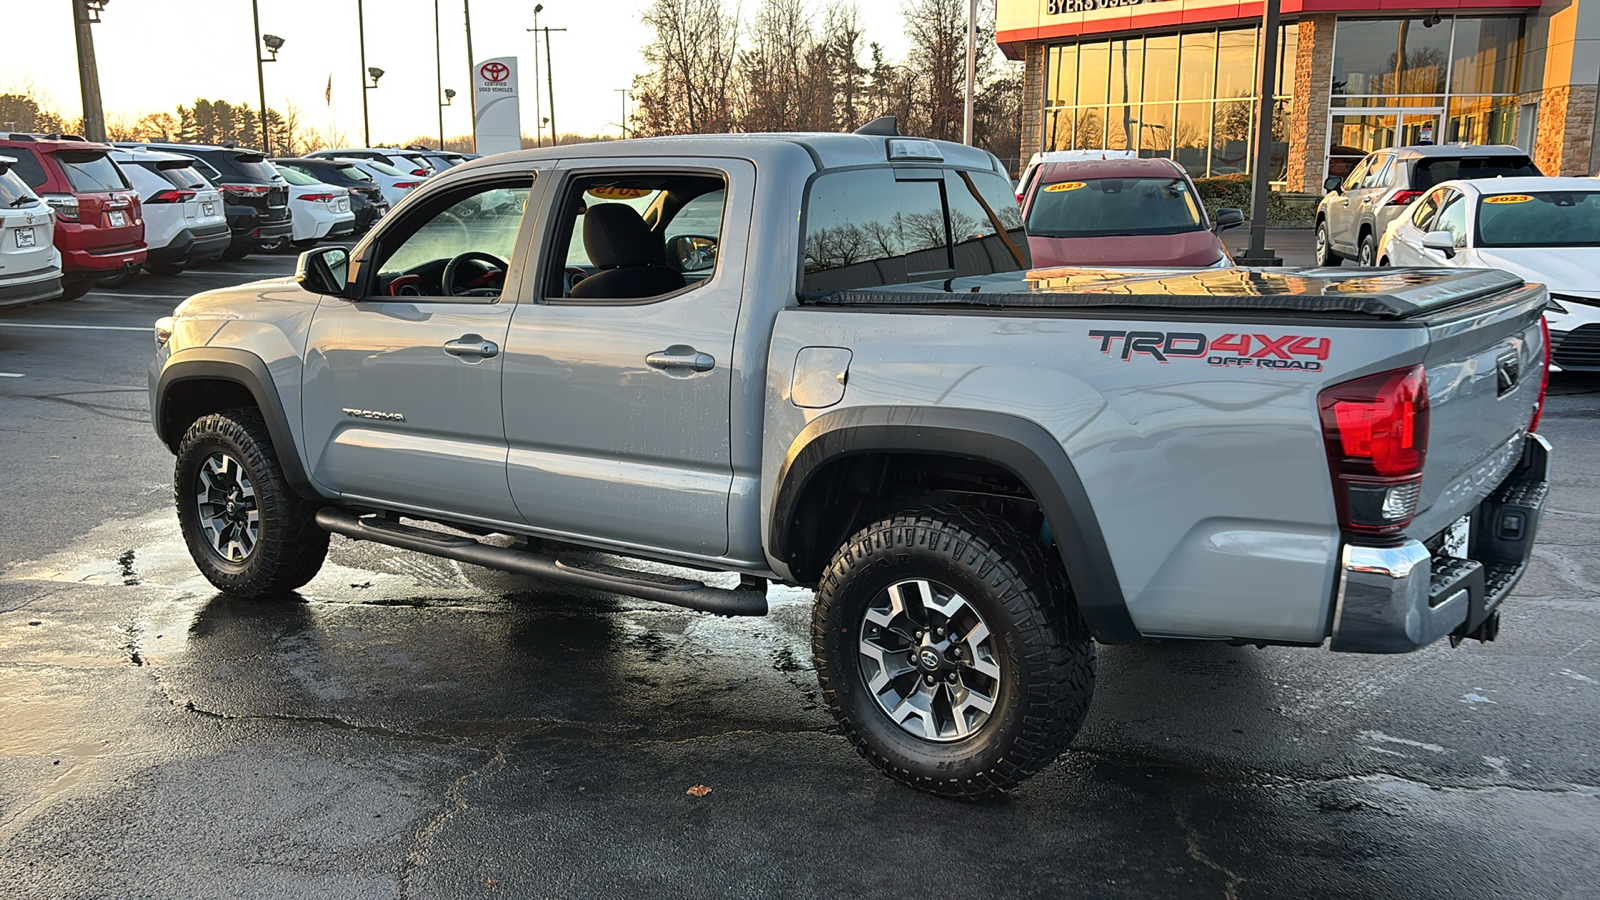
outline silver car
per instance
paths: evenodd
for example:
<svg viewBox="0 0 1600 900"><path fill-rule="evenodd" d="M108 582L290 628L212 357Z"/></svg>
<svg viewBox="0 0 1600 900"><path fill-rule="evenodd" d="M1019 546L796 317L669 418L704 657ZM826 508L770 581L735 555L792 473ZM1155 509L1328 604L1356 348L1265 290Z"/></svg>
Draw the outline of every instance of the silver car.
<svg viewBox="0 0 1600 900"><path fill-rule="evenodd" d="M1318 205L1315 240L1316 260L1318 266L1338 266L1345 259L1352 259L1362 266L1376 265L1378 243L1388 224L1418 197L1437 184L1451 180L1542 175L1526 152L1514 146L1503 145L1431 145L1385 149L1369 154L1345 178L1329 177L1323 185L1327 193Z"/></svg>

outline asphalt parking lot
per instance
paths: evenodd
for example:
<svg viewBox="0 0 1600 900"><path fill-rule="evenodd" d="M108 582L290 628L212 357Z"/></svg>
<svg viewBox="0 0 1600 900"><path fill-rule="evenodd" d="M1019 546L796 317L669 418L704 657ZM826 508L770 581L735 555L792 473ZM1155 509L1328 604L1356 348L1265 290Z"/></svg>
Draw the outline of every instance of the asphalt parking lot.
<svg viewBox="0 0 1600 900"><path fill-rule="evenodd" d="M1541 431L1555 444L1554 489L1533 568L1506 606L1500 640L1388 658L1173 642L1100 649L1097 697L1071 752L1005 800L969 805L922 796L880 777L833 732L810 665L808 592L775 589L767 619L726 620L632 600L564 591L508 575L336 538L329 563L296 601L245 604L215 594L188 561L171 509L171 457L150 432L145 395L151 321L194 291L290 272L293 257L254 257L0 316L0 897L264 897L923 896L1594 898L1600 864L1600 376L1555 376Z"/></svg>

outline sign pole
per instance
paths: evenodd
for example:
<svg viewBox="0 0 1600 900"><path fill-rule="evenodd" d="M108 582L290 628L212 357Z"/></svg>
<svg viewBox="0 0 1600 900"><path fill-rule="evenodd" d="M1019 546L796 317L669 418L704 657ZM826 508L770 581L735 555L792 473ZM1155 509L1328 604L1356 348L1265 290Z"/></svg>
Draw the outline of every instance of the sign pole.
<svg viewBox="0 0 1600 900"><path fill-rule="evenodd" d="M1248 266L1282 266L1282 260L1265 247L1269 194L1275 79L1277 65L1280 0L1265 0L1259 45L1258 92L1259 96L1252 184L1250 244L1247 250L1235 261Z"/></svg>

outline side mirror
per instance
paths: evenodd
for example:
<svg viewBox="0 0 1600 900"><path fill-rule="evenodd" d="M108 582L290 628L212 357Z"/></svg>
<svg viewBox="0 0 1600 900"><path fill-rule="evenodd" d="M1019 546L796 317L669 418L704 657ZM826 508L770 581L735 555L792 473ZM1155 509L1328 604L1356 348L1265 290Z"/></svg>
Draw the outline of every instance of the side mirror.
<svg viewBox="0 0 1600 900"><path fill-rule="evenodd" d="M693 235L679 235L669 241L667 247L669 259L673 261L681 272L687 273L708 271L714 268L716 263L717 240L711 236Z"/></svg>
<svg viewBox="0 0 1600 900"><path fill-rule="evenodd" d="M306 251L299 256L294 279L303 289L323 295L343 297L347 292L349 253L344 247L330 246Z"/></svg>
<svg viewBox="0 0 1600 900"><path fill-rule="evenodd" d="M1226 230L1240 226L1246 221L1242 210L1235 208L1220 208L1214 211L1213 220L1213 232L1219 234Z"/></svg>
<svg viewBox="0 0 1600 900"><path fill-rule="evenodd" d="M1330 176L1325 179L1323 185L1325 192L1334 193L1340 192L1343 180L1336 176Z"/></svg>
<svg viewBox="0 0 1600 900"><path fill-rule="evenodd" d="M1442 252L1446 258L1454 258L1456 248L1454 235L1447 231L1434 231L1426 233L1423 237L1422 244L1425 249L1436 250Z"/></svg>

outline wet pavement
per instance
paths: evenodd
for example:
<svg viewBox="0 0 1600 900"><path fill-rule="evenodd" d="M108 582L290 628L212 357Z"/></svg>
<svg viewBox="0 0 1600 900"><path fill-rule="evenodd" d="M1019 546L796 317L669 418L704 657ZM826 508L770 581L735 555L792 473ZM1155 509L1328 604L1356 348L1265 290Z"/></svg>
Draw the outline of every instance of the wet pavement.
<svg viewBox="0 0 1600 900"><path fill-rule="evenodd" d="M923 796L880 777L837 736L817 694L809 653L809 593L775 589L769 618L734 621L550 585L336 537L329 564L295 601L247 604L216 595L188 562L170 507L170 456L149 431L144 390L150 323L187 292L290 270L291 258L256 258L0 316L0 374L0 420L0 897L464 897L966 895L1064 897L1594 897L1600 878L1600 437L1600 378L1557 376L1542 430L1555 443L1555 488L1533 569L1506 606L1501 640L1387 658L1179 643L1103 648L1090 719L1064 757L1005 800L970 805Z"/></svg>

